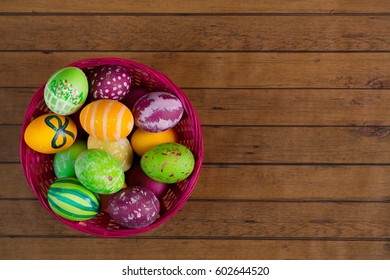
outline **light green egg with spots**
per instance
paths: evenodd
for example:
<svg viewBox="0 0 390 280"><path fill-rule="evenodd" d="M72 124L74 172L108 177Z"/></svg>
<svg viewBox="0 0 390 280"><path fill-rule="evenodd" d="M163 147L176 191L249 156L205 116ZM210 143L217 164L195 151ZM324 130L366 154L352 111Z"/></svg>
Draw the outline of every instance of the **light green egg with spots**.
<svg viewBox="0 0 390 280"><path fill-rule="evenodd" d="M86 101L88 94L88 81L84 72L80 69L76 67L66 67L55 72L48 80L44 89L44 99L47 106L54 113L61 115L69 115L74 113L80 109Z"/></svg>
<svg viewBox="0 0 390 280"><path fill-rule="evenodd" d="M87 150L87 143L82 140L76 140L72 145L72 146L65 150L56 154L55 153L53 164L55 173L57 178L76 177L75 168L75 162L79 154L86 150Z"/></svg>
<svg viewBox="0 0 390 280"><path fill-rule="evenodd" d="M195 163L194 157L191 151L184 145L177 143L165 143L153 147L148 152L144 153L141 159L141 167L147 176L156 181L166 183L176 183L184 180L192 173Z"/></svg>
<svg viewBox="0 0 390 280"><path fill-rule="evenodd" d="M76 175L79 180L85 187L94 192L100 194L110 194L118 192L123 186L125 182L125 178L124 171L121 164L119 163L117 159L106 151L98 149L88 149L80 154L77 158L75 164L75 169Z"/></svg>

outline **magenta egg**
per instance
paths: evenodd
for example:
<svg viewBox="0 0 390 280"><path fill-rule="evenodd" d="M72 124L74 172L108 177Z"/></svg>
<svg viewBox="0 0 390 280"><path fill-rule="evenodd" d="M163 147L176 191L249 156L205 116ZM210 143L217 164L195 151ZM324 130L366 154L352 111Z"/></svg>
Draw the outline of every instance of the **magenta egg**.
<svg viewBox="0 0 390 280"><path fill-rule="evenodd" d="M158 218L160 209L160 204L154 193L144 187L134 186L129 186L115 194L111 197L108 203L108 214L119 224L128 228L140 228L145 227L153 223Z"/></svg>
<svg viewBox="0 0 390 280"><path fill-rule="evenodd" d="M170 93L162 92L152 92L145 95L138 99L134 105L133 109L133 113L136 126L146 131L151 132L161 132L169 129L174 127L180 120L183 114L184 110L183 106L180 100L174 95Z"/></svg>
<svg viewBox="0 0 390 280"><path fill-rule="evenodd" d="M129 92L131 84L131 78L128 72L124 68L120 66L110 65L105 65L94 68L90 71L88 76L89 88L89 98L92 100L107 99L120 100L124 99Z"/></svg>
<svg viewBox="0 0 390 280"><path fill-rule="evenodd" d="M134 105L138 99L147 94L150 92L148 89L136 85L132 85L130 90L128 94L121 102L127 106L128 108L133 109Z"/></svg>
<svg viewBox="0 0 390 280"><path fill-rule="evenodd" d="M153 192L156 196L156 197L160 199L161 198L166 194L169 188L169 184L164 183L156 181L152 179L144 173L139 163L135 163L125 174L125 178L127 186L128 185L133 185L142 186L148 189Z"/></svg>

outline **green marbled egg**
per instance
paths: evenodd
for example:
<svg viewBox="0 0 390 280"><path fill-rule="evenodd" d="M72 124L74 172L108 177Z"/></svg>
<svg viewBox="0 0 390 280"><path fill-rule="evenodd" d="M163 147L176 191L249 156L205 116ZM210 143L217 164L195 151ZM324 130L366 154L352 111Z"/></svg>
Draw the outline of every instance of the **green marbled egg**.
<svg viewBox="0 0 390 280"><path fill-rule="evenodd" d="M94 192L100 194L111 194L117 192L123 187L125 180L124 172L121 165L114 157L104 150L94 149L90 149L81 153L77 158L75 164L75 169L76 175L79 180L85 187Z"/></svg>
<svg viewBox="0 0 390 280"><path fill-rule="evenodd" d="M165 183L175 183L185 179L193 172L195 161L192 152L184 145L176 143L165 143L153 147L148 152L144 153L141 159L141 167L145 174L154 180Z"/></svg>

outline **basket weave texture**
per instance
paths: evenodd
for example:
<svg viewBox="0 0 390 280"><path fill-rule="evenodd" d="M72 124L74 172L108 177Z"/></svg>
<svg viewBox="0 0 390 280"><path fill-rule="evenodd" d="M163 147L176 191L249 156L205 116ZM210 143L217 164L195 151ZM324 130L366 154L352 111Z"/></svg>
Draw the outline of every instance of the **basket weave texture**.
<svg viewBox="0 0 390 280"><path fill-rule="evenodd" d="M50 208L47 199L47 191L51 184L57 179L53 169L53 161L54 155L42 154L34 151L28 147L23 138L24 132L30 122L43 114L50 112L44 101L44 84L35 92L28 106L23 123L20 141L20 158L25 176L30 186L38 199L47 210L59 220L73 229L92 235L104 237L124 237L139 234L150 230L160 225L172 217L184 204L193 190L199 176L203 158L203 147L201 127L193 107L188 99L182 91L171 80L161 73L149 67L133 61L119 58L94 58L80 60L67 65L77 67L86 72L94 67L102 65L116 65L121 66L127 70L131 77L132 85L142 87L150 91L163 91L175 94L183 104L184 112L182 119L175 127L179 135L179 142L189 148L192 152L195 158L195 166L193 172L187 179L172 186L164 197L160 200L161 208L159 218L152 224L146 227L137 229L131 229L123 227L118 224L110 217L108 213L102 211L94 218L86 221L78 222L70 221L60 217L53 212Z"/></svg>

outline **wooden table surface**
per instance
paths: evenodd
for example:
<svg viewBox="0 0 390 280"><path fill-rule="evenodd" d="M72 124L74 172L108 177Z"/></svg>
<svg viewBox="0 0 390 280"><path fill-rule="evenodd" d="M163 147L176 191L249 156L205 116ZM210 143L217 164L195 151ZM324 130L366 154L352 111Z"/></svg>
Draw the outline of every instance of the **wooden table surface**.
<svg viewBox="0 0 390 280"><path fill-rule="evenodd" d="M0 5L0 243L1 259L390 259L390 2L386 0L317 0L274 0L142 1L96 0L87 5L87 1L25 1L1 0ZM137 61L163 72L182 88L193 104L201 122L204 136L204 163L199 181L185 206L169 221L152 231L133 237L117 239L104 239L86 235L65 226L51 216L34 196L24 177L19 160L19 143L22 119L33 93L56 70L78 58L117 56Z"/></svg>

